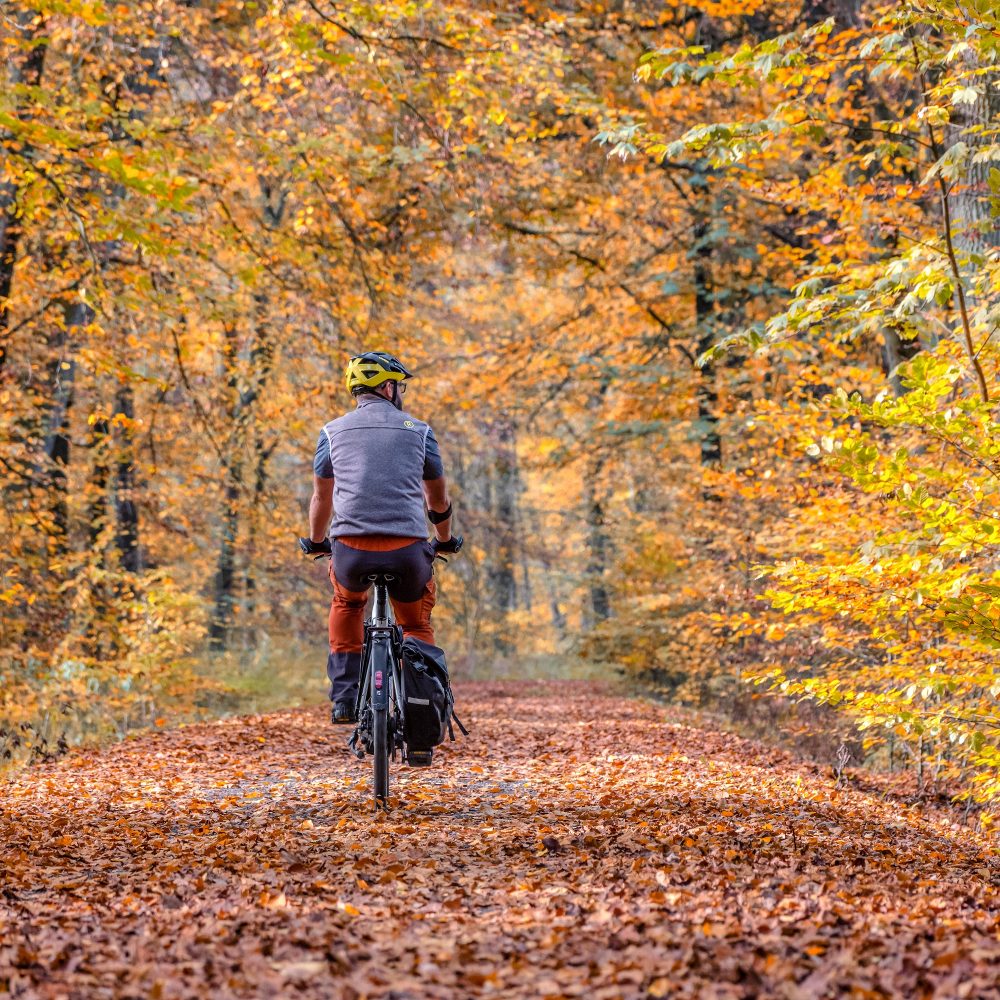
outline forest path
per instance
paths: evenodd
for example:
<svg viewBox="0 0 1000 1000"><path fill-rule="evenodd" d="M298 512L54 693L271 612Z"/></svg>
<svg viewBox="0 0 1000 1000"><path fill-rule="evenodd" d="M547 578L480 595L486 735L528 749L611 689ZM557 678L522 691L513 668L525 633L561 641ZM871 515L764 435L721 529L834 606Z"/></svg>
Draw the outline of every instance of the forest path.
<svg viewBox="0 0 1000 1000"><path fill-rule="evenodd" d="M678 725L662 707L615 696L592 684L469 684L458 689L459 709L473 736L441 750L431 771L392 770L399 802L388 817L370 812L370 767L350 757L320 707L191 726L81 753L29 770L0 788L0 995L54 998L142 997L523 998L740 997L1000 997L1000 866L995 849L944 819L836 785L824 771L735 736Z"/></svg>

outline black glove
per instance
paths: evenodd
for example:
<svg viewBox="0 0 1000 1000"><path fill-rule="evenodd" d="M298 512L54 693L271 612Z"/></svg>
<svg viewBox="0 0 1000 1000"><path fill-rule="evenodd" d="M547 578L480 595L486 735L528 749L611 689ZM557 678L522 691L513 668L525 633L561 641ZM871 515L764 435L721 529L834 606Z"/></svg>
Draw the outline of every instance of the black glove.
<svg viewBox="0 0 1000 1000"><path fill-rule="evenodd" d="M303 553L310 555L330 555L332 552L331 544L328 537L321 542L314 542L309 538L298 538L298 544Z"/></svg>
<svg viewBox="0 0 1000 1000"><path fill-rule="evenodd" d="M462 546L464 541L463 536L454 536L443 542L435 538L432 542L432 546L436 555L443 553L449 553L451 554L458 553Z"/></svg>

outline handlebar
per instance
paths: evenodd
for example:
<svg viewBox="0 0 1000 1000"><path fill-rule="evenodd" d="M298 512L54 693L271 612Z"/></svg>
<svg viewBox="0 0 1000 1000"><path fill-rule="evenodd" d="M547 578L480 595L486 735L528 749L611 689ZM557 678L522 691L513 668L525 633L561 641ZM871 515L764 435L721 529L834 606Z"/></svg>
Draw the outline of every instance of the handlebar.
<svg viewBox="0 0 1000 1000"><path fill-rule="evenodd" d="M446 552L450 555L458 555L459 550L466 541L461 535L453 535L445 542L439 542L436 538L431 541L431 548L434 549L434 558L439 559L443 562L448 562L441 553Z"/></svg>
<svg viewBox="0 0 1000 1000"><path fill-rule="evenodd" d="M313 542L310 538L298 537L298 546L305 555L312 556L314 561L323 558L330 558L332 554L332 547L329 537L321 542ZM435 538L431 543L434 550L435 558L447 563L443 554L457 554L461 549L464 543L464 536L454 536L444 543Z"/></svg>
<svg viewBox="0 0 1000 1000"><path fill-rule="evenodd" d="M454 536L446 542L442 542L435 538L431 542L436 557L441 558L441 553L456 554L460 551L464 543L463 536Z"/></svg>
<svg viewBox="0 0 1000 1000"><path fill-rule="evenodd" d="M313 556L314 560L332 556L332 551L331 543L328 538L318 543L314 542L309 538L304 538L300 537L298 540L298 545L300 549L304 554Z"/></svg>

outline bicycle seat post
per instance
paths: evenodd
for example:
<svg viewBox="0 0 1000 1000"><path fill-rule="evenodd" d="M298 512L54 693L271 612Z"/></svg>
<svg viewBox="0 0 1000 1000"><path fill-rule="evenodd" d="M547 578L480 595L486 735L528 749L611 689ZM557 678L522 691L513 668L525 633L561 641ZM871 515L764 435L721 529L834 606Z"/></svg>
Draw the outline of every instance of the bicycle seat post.
<svg viewBox="0 0 1000 1000"><path fill-rule="evenodd" d="M390 574L373 574L367 578L374 584L374 600L372 612L372 625L384 627L391 624L389 613L388 591L387 584L396 578Z"/></svg>

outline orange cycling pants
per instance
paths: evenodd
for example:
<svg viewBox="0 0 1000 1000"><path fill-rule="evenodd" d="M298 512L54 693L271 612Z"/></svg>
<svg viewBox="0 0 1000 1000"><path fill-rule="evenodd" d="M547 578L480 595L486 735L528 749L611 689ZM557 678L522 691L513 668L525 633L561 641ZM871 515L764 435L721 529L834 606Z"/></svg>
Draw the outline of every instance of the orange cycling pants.
<svg viewBox="0 0 1000 1000"><path fill-rule="evenodd" d="M334 590L329 619L330 655L328 661L331 699L336 702L354 703L359 681L365 605L370 584L366 578L373 573L390 573L398 578L389 588L389 596L397 622L405 634L434 644L434 634L430 618L437 597L433 573L434 549L425 539L403 538L387 536L340 537L334 541L330 575Z"/></svg>

